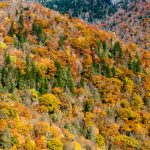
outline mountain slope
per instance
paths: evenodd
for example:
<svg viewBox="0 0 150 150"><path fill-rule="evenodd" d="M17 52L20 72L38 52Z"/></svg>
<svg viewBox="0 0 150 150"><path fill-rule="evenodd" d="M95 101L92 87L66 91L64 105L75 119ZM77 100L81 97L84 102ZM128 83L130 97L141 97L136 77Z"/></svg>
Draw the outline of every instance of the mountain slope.
<svg viewBox="0 0 150 150"><path fill-rule="evenodd" d="M122 39L127 42L132 41L136 43L140 46L146 49L150 49L150 11L149 13L150 7L150 2L144 0L140 0L136 1L137 0L132 1L128 0L130 1L121 2L117 4L118 11L111 17L108 17L106 21L106 28L111 31L113 31Z"/></svg>
<svg viewBox="0 0 150 150"><path fill-rule="evenodd" d="M115 34L101 30L96 26L89 25L78 19L73 19L66 15L61 15L57 12L44 8L42 5L31 2L27 2L16 0L0 2L0 149L6 149L29 150L64 150L76 150L127 149L137 149L146 150L150 148L149 124L150 116L150 75L150 52L138 47L134 43L126 44L120 40Z"/></svg>
<svg viewBox="0 0 150 150"><path fill-rule="evenodd" d="M146 0L126 0L112 1L106 0L108 1L102 0L90 1L82 0L78 1L74 0L73 1L67 0L55 0L51 1L44 1L46 2L40 1L40 2L52 9L59 11L64 14L65 13L66 13L73 17L77 17L81 18L87 22L100 24L100 27L107 30L114 32L122 39L126 42L134 42L141 47L142 47L149 50L150 48L150 42L149 38L150 34L150 16L149 12L150 6L150 2Z"/></svg>
<svg viewBox="0 0 150 150"><path fill-rule="evenodd" d="M95 22L97 20L105 19L107 15L109 15L113 14L116 10L116 9L115 5L111 5L113 4L108 0L97 0L93 1L89 0L79 0L81 1L74 0L70 1L70 0L55 0L51 1L45 2L45 5L50 8L55 10L59 11L64 14L65 13L66 13L72 16L72 17L76 17L81 18L88 22Z"/></svg>

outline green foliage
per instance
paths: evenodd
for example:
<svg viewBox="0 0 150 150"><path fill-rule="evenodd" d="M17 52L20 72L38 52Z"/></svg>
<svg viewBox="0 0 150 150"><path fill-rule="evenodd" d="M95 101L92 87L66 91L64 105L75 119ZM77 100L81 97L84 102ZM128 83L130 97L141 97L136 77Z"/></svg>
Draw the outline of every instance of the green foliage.
<svg viewBox="0 0 150 150"><path fill-rule="evenodd" d="M59 47L63 50L64 50L64 44L66 37L63 35L61 35L58 43L59 43Z"/></svg>
<svg viewBox="0 0 150 150"><path fill-rule="evenodd" d="M20 14L18 23L19 25L19 30L23 30L24 26L24 22L22 14L21 16Z"/></svg>
<svg viewBox="0 0 150 150"><path fill-rule="evenodd" d="M46 6L52 9L59 11L64 14L67 13L68 13L73 17L79 17L79 16L83 19L87 20L89 22L94 22L95 19L104 19L106 18L106 14L110 14L109 15L115 12L116 12L117 8L116 6L111 4L110 1L106 0L108 1L101 0L97 1L89 1L81 0L77 1L73 0L74 1L64 0L62 1L56 0L52 1L48 1L44 3ZM89 17L86 16L87 13L89 13ZM70 12L71 10L71 14Z"/></svg>
<svg viewBox="0 0 150 150"><path fill-rule="evenodd" d="M128 68L134 72L141 72L141 65L140 60L138 55L136 55L136 59L135 60L131 60L128 66L130 67Z"/></svg>
<svg viewBox="0 0 150 150"><path fill-rule="evenodd" d="M92 100L87 100L85 103L85 104L84 108L85 112L90 112L92 108L93 102Z"/></svg>
<svg viewBox="0 0 150 150"><path fill-rule="evenodd" d="M105 62L103 59L101 62L101 74L109 78L111 77L111 71L109 67Z"/></svg>
<svg viewBox="0 0 150 150"><path fill-rule="evenodd" d="M67 85L69 88L71 93L74 93L74 83L71 72L71 67L69 67L67 73Z"/></svg>
<svg viewBox="0 0 150 150"><path fill-rule="evenodd" d="M13 21L8 32L8 35L13 36L15 32L14 28L13 27Z"/></svg>
<svg viewBox="0 0 150 150"><path fill-rule="evenodd" d="M57 61L56 60L55 65L57 69L56 75L55 76L55 80L56 78L54 86L59 87L65 88L66 87L66 83L67 77L66 72L64 68L62 68L61 64Z"/></svg>
<svg viewBox="0 0 150 150"><path fill-rule="evenodd" d="M15 81L14 75L15 77L13 66L12 68L11 62L10 55L6 53L5 52L4 59L4 65L1 70L1 81L3 88L10 92L14 92L13 91L15 87L15 83L14 79Z"/></svg>
<svg viewBox="0 0 150 150"><path fill-rule="evenodd" d="M37 24L35 21L32 26L33 33L37 36L38 43L39 42L43 44L45 44L45 39L46 41L45 37L46 39L43 29L42 24Z"/></svg>
<svg viewBox="0 0 150 150"><path fill-rule="evenodd" d="M10 134L8 128L6 131L0 132L0 148L7 149L9 149L11 145L11 139Z"/></svg>
<svg viewBox="0 0 150 150"><path fill-rule="evenodd" d="M117 62L118 62L118 59L122 59L123 54L122 56L122 50L121 46L119 42L116 42L114 45L114 46L111 51L111 55L113 59Z"/></svg>
<svg viewBox="0 0 150 150"><path fill-rule="evenodd" d="M95 141L95 136L93 130L93 128L92 127L88 127L86 133L86 138L90 140Z"/></svg>

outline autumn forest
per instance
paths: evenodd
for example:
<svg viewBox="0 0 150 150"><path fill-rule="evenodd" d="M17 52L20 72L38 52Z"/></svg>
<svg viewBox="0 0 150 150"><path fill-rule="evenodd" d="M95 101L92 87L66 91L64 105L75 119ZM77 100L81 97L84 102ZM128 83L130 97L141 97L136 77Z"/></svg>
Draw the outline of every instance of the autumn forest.
<svg viewBox="0 0 150 150"><path fill-rule="evenodd" d="M98 25L90 25L79 19L66 14L63 15L56 11L47 8L40 4L33 2L21 0L7 0L0 3L0 150L150 150L150 51L141 47L132 41L127 43L122 40L113 32L100 29Z"/></svg>

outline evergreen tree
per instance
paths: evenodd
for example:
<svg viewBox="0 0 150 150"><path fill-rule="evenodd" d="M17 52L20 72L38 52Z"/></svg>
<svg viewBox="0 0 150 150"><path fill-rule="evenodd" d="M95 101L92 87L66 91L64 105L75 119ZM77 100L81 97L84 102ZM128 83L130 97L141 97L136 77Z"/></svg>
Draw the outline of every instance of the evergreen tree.
<svg viewBox="0 0 150 150"><path fill-rule="evenodd" d="M122 51L121 46L119 42L116 42L114 45L114 46L111 51L111 55L116 62L117 64L118 60L119 58L121 61L123 54L122 56Z"/></svg>
<svg viewBox="0 0 150 150"><path fill-rule="evenodd" d="M16 88L21 89L25 89L27 85L26 86L26 82L23 75L20 70L16 70Z"/></svg>
<svg viewBox="0 0 150 150"><path fill-rule="evenodd" d="M107 47L106 42L103 42L103 50L106 51L107 49Z"/></svg>
<svg viewBox="0 0 150 150"><path fill-rule="evenodd" d="M8 55L5 51L4 60L4 65L1 70L1 82L4 89L10 92L14 92L13 91L15 87L15 83L14 70L11 64L11 60L9 54Z"/></svg>
<svg viewBox="0 0 150 150"><path fill-rule="evenodd" d="M74 94L74 83L71 72L71 67L69 66L67 73L67 84L72 94L73 92Z"/></svg>
<svg viewBox="0 0 150 150"><path fill-rule="evenodd" d="M93 73L98 74L100 74L100 67L99 63L97 63L94 59L93 63L93 67L92 65L93 69Z"/></svg>
<svg viewBox="0 0 150 150"><path fill-rule="evenodd" d="M39 86L38 89L41 94L41 95L47 93L48 91L48 79L44 78L41 78L39 82Z"/></svg>
<svg viewBox="0 0 150 150"><path fill-rule="evenodd" d="M82 75L80 81L78 85L79 88L84 87L84 77Z"/></svg>
<svg viewBox="0 0 150 150"><path fill-rule="evenodd" d="M9 30L8 35L13 36L15 33L13 26L13 21Z"/></svg>
<svg viewBox="0 0 150 150"><path fill-rule="evenodd" d="M42 24L39 25L34 22L32 26L33 33L37 36L38 43L39 42L44 44L46 39L46 37L44 35Z"/></svg>
<svg viewBox="0 0 150 150"><path fill-rule="evenodd" d="M91 110L91 105L89 101L86 101L85 106L84 105L85 109L84 107L85 112L90 112Z"/></svg>
<svg viewBox="0 0 150 150"><path fill-rule="evenodd" d="M65 88L66 86L66 75L64 74L66 74L64 69L62 68L61 64L57 61L56 60L55 65L57 69L57 71L55 77L55 82L54 86Z"/></svg>
<svg viewBox="0 0 150 150"><path fill-rule="evenodd" d="M23 48L23 44L25 40L24 33L23 32L19 30L17 36L19 44L19 47L22 48Z"/></svg>
<svg viewBox="0 0 150 150"><path fill-rule="evenodd" d="M59 47L63 50L64 50L64 46L65 36L63 35L61 35L59 41Z"/></svg>
<svg viewBox="0 0 150 150"><path fill-rule="evenodd" d="M113 66L111 70L113 78L114 77L116 76L116 70L114 66Z"/></svg>
<svg viewBox="0 0 150 150"><path fill-rule="evenodd" d="M19 29L20 31L23 30L24 26L24 22L22 14L21 16L20 14L18 23L19 25Z"/></svg>
<svg viewBox="0 0 150 150"><path fill-rule="evenodd" d="M95 138L92 127L88 127L87 130L86 134L86 138L93 141L95 140Z"/></svg>

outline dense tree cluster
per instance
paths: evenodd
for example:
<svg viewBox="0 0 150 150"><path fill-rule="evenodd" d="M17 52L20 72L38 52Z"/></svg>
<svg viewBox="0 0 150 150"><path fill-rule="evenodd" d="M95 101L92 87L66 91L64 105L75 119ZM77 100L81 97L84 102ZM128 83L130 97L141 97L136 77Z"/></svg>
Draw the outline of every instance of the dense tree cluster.
<svg viewBox="0 0 150 150"><path fill-rule="evenodd" d="M45 8L41 5L33 2L16 1L16 6L8 0L7 6L5 2L0 2L1 9L5 12L4 15L0 15L0 78L0 149L42 150L43 149L53 150L90 149L98 150L103 149L133 149L146 150L150 149L150 125L149 127L150 113L150 53L139 47L134 43L128 44L123 43L118 37L111 33L100 30L95 26L89 25L78 19L73 19L68 16L61 15L57 12Z"/></svg>

